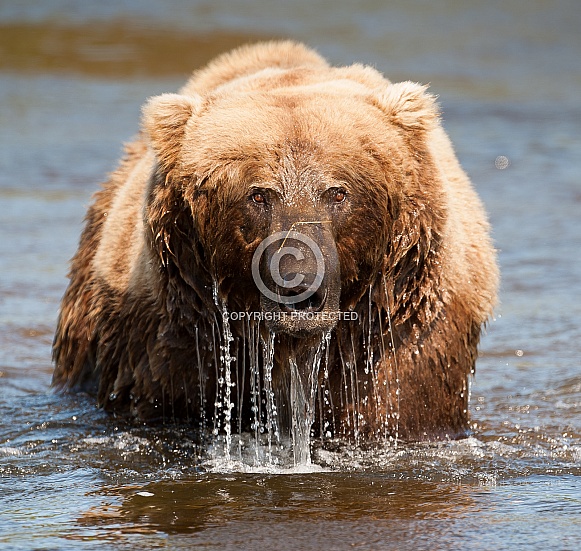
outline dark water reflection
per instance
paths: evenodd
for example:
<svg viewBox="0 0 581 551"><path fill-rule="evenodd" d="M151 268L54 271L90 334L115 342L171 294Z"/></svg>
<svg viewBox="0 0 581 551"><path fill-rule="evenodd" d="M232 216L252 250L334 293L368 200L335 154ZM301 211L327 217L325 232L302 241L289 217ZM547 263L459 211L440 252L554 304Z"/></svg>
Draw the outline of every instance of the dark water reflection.
<svg viewBox="0 0 581 551"><path fill-rule="evenodd" d="M0 70L22 72L78 73L103 78L114 78L118 79L173 76L182 73L186 78L193 68L200 66L216 55L244 43L272 37L255 33L216 32L204 35L167 28L158 28L153 25L147 27L128 20L119 19L102 22L97 26L93 23L48 25L44 23L33 24L25 23L0 24Z"/></svg>
<svg viewBox="0 0 581 551"><path fill-rule="evenodd" d="M78 522L85 526L108 526L113 521L125 526L138 526L141 533L163 530L171 534L191 534L215 528L219 529L230 524L249 525L255 523L276 525L283 523L299 525L304 522L335 524L344 523L353 525L359 522L380 521L386 527L399 521L458 518L474 506L473 497L466 487L446 485L420 481L392 480L376 475L367 476L327 473L318 475L264 477L259 475L212 477L200 478L193 488L191 483L154 483L142 488L124 488L121 493L122 501L119 505L88 511ZM246 528L239 536L248 538L250 534ZM203 539L213 536L201 535Z"/></svg>
<svg viewBox="0 0 581 551"><path fill-rule="evenodd" d="M289 549L578 548L581 544L581 160L581 34L581 14L576 2L505 2L501 8L495 4L402 2L320 3L194 1L77 3L34 1L0 3L0 547L10 549L172 548ZM226 469L188 427L130 425L99 412L87 396L57 396L50 392L50 344L69 259L75 250L89 196L118 158L122 145L137 129L141 103L150 95L177 89L191 70L220 51L250 39L283 35L308 41L336 63L370 62L393 77L429 82L444 106L444 123L491 216L503 272L501 305L485 336L472 391L473 436L463 441L374 451L314 449L315 469L305 474L237 463ZM509 158L506 169L494 167L498 156Z"/></svg>

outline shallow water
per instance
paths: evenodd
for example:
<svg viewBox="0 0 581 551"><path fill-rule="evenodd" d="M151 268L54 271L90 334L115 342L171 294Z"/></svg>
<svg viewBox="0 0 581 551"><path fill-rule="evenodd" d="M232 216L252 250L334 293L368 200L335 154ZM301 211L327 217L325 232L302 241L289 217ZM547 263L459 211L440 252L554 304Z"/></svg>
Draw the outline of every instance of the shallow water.
<svg viewBox="0 0 581 551"><path fill-rule="evenodd" d="M389 9L379 2L287 3L256 0L247 3L170 1L163 4L127 1L77 4L39 1L0 3L0 435L0 547L8 549L92 549L107 544L116 548L325 549L438 548L578 548L581 544L581 104L581 11L576 2L504 2L503 8L451 1L436 4L393 2ZM224 462L222 446L206 447L190 427L129 425L104 414L86 396L60 396L50 392L50 346L69 258L73 255L90 195L118 159L122 145L137 129L140 106L147 96L178 88L191 69L222 50L248 39L283 35L307 41L336 63L363 61L375 65L392 78L431 82L433 91L441 95L445 126L490 213L503 274L501 303L483 341L471 397L473 436L462 441L391 448L379 452L341 448L323 451L315 441L312 467L295 470L269 465L254 468L252 447L233 442L231 463Z"/></svg>

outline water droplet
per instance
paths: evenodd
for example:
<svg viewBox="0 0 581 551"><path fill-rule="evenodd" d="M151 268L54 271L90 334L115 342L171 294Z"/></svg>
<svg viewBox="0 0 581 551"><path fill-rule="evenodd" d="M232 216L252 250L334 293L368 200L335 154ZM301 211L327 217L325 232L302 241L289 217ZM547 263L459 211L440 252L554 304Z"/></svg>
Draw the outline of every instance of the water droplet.
<svg viewBox="0 0 581 551"><path fill-rule="evenodd" d="M502 170L506 169L510 165L510 161L509 160L506 156L502 155L496 157L495 162L495 167L500 170Z"/></svg>

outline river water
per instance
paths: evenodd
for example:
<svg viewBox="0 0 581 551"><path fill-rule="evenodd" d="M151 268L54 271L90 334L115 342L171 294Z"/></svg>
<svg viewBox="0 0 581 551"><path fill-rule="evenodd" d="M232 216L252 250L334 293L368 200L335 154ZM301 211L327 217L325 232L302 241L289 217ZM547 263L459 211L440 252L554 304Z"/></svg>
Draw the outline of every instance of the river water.
<svg viewBox="0 0 581 551"><path fill-rule="evenodd" d="M322 1L317 3L256 0L245 2L171 0L163 3L132 0L80 3L67 0L0 2L0 548L5 549L371 549L578 549L581 545L581 94L581 7L574 1L437 2ZM141 104L150 95L178 89L191 70L221 51L249 40L284 36L306 41L338 65L359 61L374 65L392 78L430 82L443 107L445 126L490 213L502 269L501 302L484 338L471 394L472 435L462 441L405 446L378 451L350 449L324 450L314 442L312 467L298 469L255 465L234 455L229 464L220 458L220 449L200 445L193 430L185 426L139 427L105 415L86 396L61 396L50 391L50 347L69 259L74 252L91 195L137 129Z"/></svg>

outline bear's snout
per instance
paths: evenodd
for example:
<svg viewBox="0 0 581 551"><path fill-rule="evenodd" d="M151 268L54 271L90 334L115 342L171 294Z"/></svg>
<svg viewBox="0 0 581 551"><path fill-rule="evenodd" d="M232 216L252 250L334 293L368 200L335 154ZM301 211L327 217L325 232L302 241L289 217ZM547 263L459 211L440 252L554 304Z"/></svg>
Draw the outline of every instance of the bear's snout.
<svg viewBox="0 0 581 551"><path fill-rule="evenodd" d="M341 286L337 248L331 232L322 227L310 228L301 231L291 230L276 232L264 241L268 243L260 259L260 280L256 282L261 294L261 306L263 311L271 313L269 324L271 330L299 336L331 330L335 326L338 316Z"/></svg>

